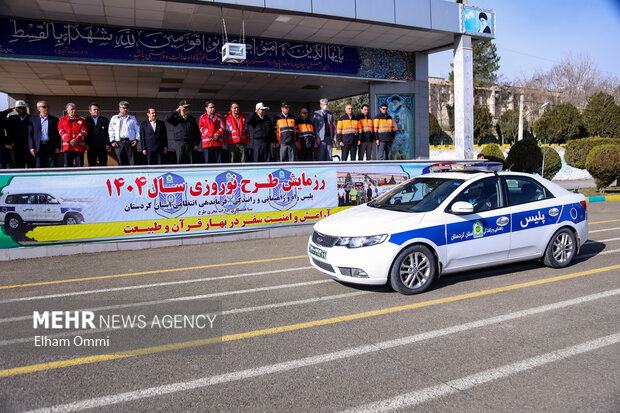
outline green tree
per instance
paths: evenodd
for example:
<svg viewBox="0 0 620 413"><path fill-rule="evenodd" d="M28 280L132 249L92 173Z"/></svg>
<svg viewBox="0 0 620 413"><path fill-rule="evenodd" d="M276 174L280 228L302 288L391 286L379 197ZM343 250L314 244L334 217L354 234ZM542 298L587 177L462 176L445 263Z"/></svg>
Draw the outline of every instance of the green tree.
<svg viewBox="0 0 620 413"><path fill-rule="evenodd" d="M451 105L447 104L446 106L448 114L449 120L449 127L451 132L454 133L455 129L454 109L454 105Z"/></svg>
<svg viewBox="0 0 620 413"><path fill-rule="evenodd" d="M546 148L541 148L541 152L543 153L544 157L544 167L545 165L544 173L541 174L542 164L538 172L545 178L551 181L553 178L561 168L562 164L561 157L553 147L548 147Z"/></svg>
<svg viewBox="0 0 620 413"><path fill-rule="evenodd" d="M586 107L583 112L583 122L589 136L614 137L620 138L620 106L615 103L613 96L601 91L592 95L587 101Z"/></svg>
<svg viewBox="0 0 620 413"><path fill-rule="evenodd" d="M497 73L500 67L499 62L501 58L497 54L497 47L491 40L475 42L472 47L473 57L473 70L474 86L489 86L495 84L498 78ZM454 73L452 70L449 75L449 79L452 83L454 80Z"/></svg>
<svg viewBox="0 0 620 413"><path fill-rule="evenodd" d="M388 182L389 185L393 185L397 183L396 182L394 176L391 176L390 180Z"/></svg>
<svg viewBox="0 0 620 413"><path fill-rule="evenodd" d="M506 165L511 171L531 173L540 171L543 157L541 150L537 143L533 140L527 139L523 139L523 140L516 142L511 148L506 160Z"/></svg>
<svg viewBox="0 0 620 413"><path fill-rule="evenodd" d="M506 160L498 144L494 143L488 143L483 149L480 153L486 159L493 162L501 162L504 168L506 165Z"/></svg>
<svg viewBox="0 0 620 413"><path fill-rule="evenodd" d="M355 96L351 98L351 102L353 106L353 110L354 114L359 114L361 113L361 109L364 104L368 104L369 106L369 95L370 94L366 93L361 95Z"/></svg>
<svg viewBox="0 0 620 413"><path fill-rule="evenodd" d="M595 178L595 183L598 190L602 192L604 188L610 186L614 180L619 179L620 175L620 145L599 145L591 150L587 157L586 164L586 168L591 175Z"/></svg>
<svg viewBox="0 0 620 413"><path fill-rule="evenodd" d="M518 109L510 109L503 113L499 121L498 128L498 134L502 140L502 144L511 144L517 141L518 136L519 114ZM523 123L524 136L528 128L528 122L524 118Z"/></svg>
<svg viewBox="0 0 620 413"><path fill-rule="evenodd" d="M474 106L474 143L479 144L485 142L487 137L492 133L493 129L493 125L492 123L493 119L488 107L484 106Z"/></svg>
<svg viewBox="0 0 620 413"><path fill-rule="evenodd" d="M592 137L569 141L566 145L564 158L567 164L575 168L584 169L586 168L586 161L590 151L597 146L605 144L620 144L620 140L610 138Z"/></svg>
<svg viewBox="0 0 620 413"><path fill-rule="evenodd" d="M329 110L332 111L336 120L345 114L345 106L348 104L352 104L353 108L353 113L357 114L361 113L361 107L365 104L369 104L369 95L367 92L366 94L358 95L350 97L344 98L329 102Z"/></svg>
<svg viewBox="0 0 620 413"><path fill-rule="evenodd" d="M581 115L575 106L569 103L567 104L558 104L553 106L543 114L543 116L537 120L534 126L534 132L537 139L541 142L545 141L549 144L553 143L558 144L566 143L567 141L583 137L583 124Z"/></svg>
<svg viewBox="0 0 620 413"><path fill-rule="evenodd" d="M345 184L350 183L352 182L352 178L350 173L347 173L345 177L345 181L344 182Z"/></svg>
<svg viewBox="0 0 620 413"><path fill-rule="evenodd" d="M429 139L430 145L449 145L453 143L452 137L442 130L436 117L431 113L429 113Z"/></svg>
<svg viewBox="0 0 620 413"><path fill-rule="evenodd" d="M431 113L429 113L429 140L431 145L438 145L442 144L442 136L443 132L436 117Z"/></svg>

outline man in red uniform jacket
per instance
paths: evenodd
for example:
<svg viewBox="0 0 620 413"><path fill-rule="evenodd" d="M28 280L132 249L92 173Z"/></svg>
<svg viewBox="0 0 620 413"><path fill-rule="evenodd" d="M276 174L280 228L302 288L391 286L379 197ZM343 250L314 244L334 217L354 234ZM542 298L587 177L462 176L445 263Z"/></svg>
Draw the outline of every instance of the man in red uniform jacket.
<svg viewBox="0 0 620 413"><path fill-rule="evenodd" d="M202 141L202 146L206 163L223 163L222 155L225 129L225 122L221 115L217 114L215 108L215 103L212 101L205 101L206 111L200 118L199 125Z"/></svg>
<svg viewBox="0 0 620 413"><path fill-rule="evenodd" d="M67 167L76 166L81 167L84 163L84 155L86 148L85 139L87 135L87 126L84 118L77 115L76 106L74 103L68 103L66 106L67 115L59 120L58 128L62 141L62 149L64 156L64 162Z"/></svg>
<svg viewBox="0 0 620 413"><path fill-rule="evenodd" d="M246 147L250 139L246 116L240 110L240 105L236 102L232 102L230 109L225 119L226 135L226 139L231 163L246 163L246 154L245 156Z"/></svg>

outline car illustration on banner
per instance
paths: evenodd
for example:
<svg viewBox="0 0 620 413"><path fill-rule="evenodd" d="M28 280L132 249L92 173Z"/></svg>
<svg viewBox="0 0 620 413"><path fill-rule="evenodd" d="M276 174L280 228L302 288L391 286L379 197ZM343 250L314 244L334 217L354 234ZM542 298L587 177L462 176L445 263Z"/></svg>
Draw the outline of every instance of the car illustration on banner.
<svg viewBox="0 0 620 413"><path fill-rule="evenodd" d="M462 170L423 174L405 182L370 202L343 211L317 222L308 242L308 256L314 268L331 278L343 282L372 285L390 284L393 289L404 294L413 294L425 291L438 276L459 271L526 260L541 259L547 266L558 268L568 266L587 239L588 231L585 195L570 192L551 182L536 175L501 170L501 163L475 163L460 166ZM454 170L460 165L451 165Z"/></svg>
<svg viewBox="0 0 620 413"><path fill-rule="evenodd" d="M70 225L84 223L83 211L81 205L74 203L65 202L61 198L42 192L33 192L27 193L23 193L3 193L0 197L0 222L4 224L4 229L6 233L14 233L19 231L27 225L31 225L35 224L40 225L59 224Z"/></svg>

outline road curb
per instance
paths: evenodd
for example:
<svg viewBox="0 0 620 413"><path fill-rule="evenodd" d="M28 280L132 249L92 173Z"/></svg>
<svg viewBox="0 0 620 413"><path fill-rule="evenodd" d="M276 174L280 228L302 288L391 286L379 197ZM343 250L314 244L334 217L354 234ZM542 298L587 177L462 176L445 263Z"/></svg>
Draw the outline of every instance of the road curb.
<svg viewBox="0 0 620 413"><path fill-rule="evenodd" d="M620 201L620 195L610 195L608 196L604 196L586 197L586 202L591 203L599 202L612 201Z"/></svg>

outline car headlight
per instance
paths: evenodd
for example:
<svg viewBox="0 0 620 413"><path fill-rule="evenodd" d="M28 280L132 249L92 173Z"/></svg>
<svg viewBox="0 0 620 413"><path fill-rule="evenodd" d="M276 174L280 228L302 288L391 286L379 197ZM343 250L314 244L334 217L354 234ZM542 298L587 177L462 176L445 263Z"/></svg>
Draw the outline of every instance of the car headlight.
<svg viewBox="0 0 620 413"><path fill-rule="evenodd" d="M370 236L362 237L340 237L337 241L335 245L338 246L345 246L348 248L357 248L365 246L370 246L379 244L383 242L389 237L386 233L381 235Z"/></svg>

